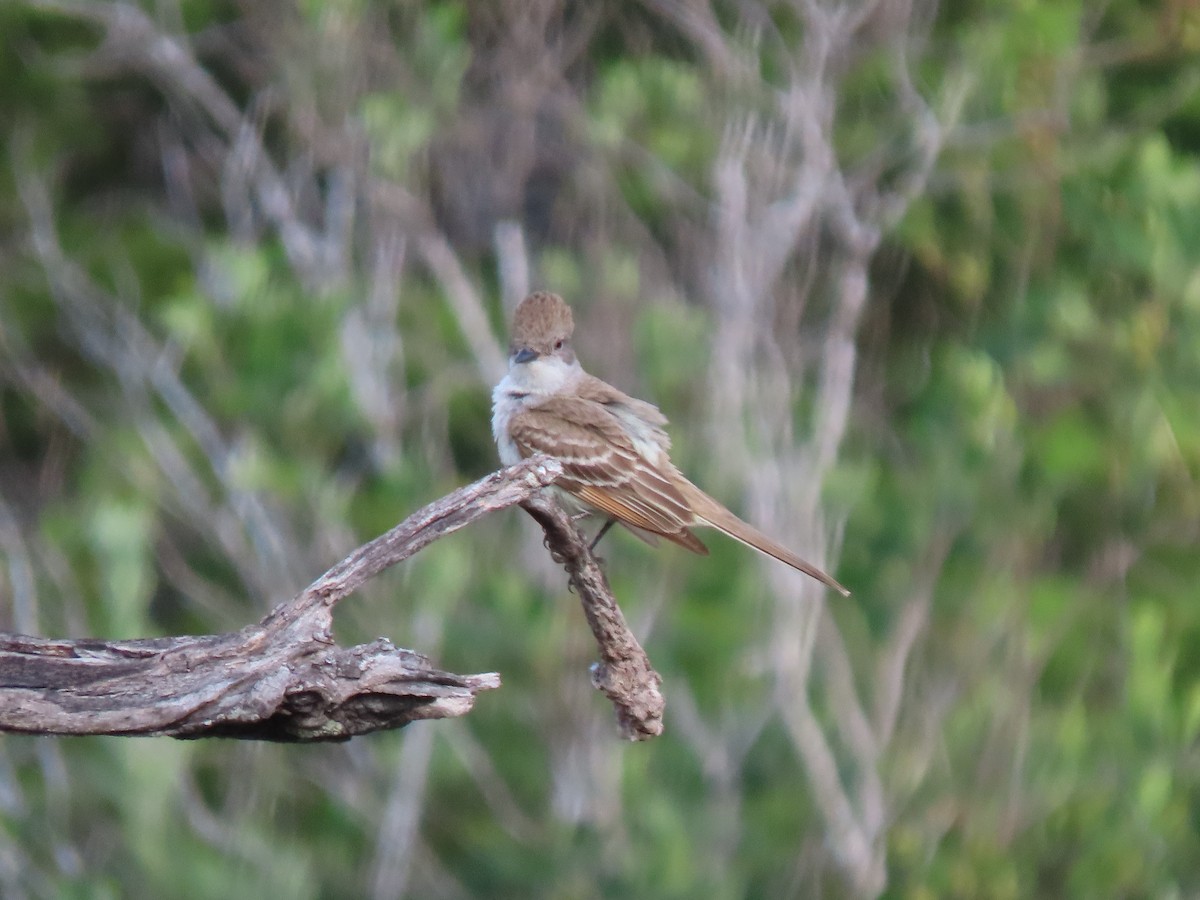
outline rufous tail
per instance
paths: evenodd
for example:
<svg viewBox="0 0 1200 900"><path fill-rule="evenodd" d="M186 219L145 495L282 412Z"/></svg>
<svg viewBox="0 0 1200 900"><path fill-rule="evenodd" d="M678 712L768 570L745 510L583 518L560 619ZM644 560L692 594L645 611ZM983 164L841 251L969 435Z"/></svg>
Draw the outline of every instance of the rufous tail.
<svg viewBox="0 0 1200 900"><path fill-rule="evenodd" d="M850 596L850 591L825 572L801 558L734 514L694 485L684 479L680 479L684 483L679 485L698 520L761 552L778 560L811 577L846 596Z"/></svg>

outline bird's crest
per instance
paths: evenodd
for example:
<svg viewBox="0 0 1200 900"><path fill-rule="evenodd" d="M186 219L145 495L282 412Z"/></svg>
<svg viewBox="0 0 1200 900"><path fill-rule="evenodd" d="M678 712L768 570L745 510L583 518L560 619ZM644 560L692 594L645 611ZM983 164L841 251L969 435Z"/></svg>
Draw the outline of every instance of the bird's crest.
<svg viewBox="0 0 1200 900"><path fill-rule="evenodd" d="M563 299L554 293L539 291L526 296L515 309L512 321L510 350L528 348L542 354L552 352L557 342L569 340L574 330L574 323L571 311Z"/></svg>

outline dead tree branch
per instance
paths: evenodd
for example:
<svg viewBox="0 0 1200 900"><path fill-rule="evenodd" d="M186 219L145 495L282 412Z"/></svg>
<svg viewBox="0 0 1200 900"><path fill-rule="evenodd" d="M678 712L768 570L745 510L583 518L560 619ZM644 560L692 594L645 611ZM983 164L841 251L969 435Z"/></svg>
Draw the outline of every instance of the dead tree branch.
<svg viewBox="0 0 1200 900"><path fill-rule="evenodd" d="M662 701L659 679L627 627L603 575L571 520L542 490L562 473L558 461L540 457L497 472L424 507L388 532L354 551L293 599L278 606L260 622L235 633L120 641L50 639L0 634L0 731L48 734L164 735L182 738L220 737L297 742L341 740L417 720L465 715L472 707L477 693L500 686L498 674L458 675L435 669L425 657L383 639L351 648L337 647L332 636L332 607L375 575L491 512L521 503L544 526L550 551L567 569L600 646L602 662L593 671L593 682L614 702L624 736L641 739L661 732Z"/></svg>
<svg viewBox="0 0 1200 900"><path fill-rule="evenodd" d="M584 539L560 505L542 492L522 502L522 506L542 527L546 536L546 545L554 559L566 567L572 588L578 593L583 610L600 650L602 661L592 666L592 684L607 696L614 706L622 735L629 740L644 740L662 733L665 701L661 692L661 677L653 668L641 645L629 629L602 571Z"/></svg>

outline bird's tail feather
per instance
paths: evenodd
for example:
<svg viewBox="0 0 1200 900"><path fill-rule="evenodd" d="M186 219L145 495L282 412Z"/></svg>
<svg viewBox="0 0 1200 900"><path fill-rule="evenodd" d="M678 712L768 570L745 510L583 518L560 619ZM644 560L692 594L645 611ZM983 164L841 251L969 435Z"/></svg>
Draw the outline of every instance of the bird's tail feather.
<svg viewBox="0 0 1200 900"><path fill-rule="evenodd" d="M755 549L780 561L834 589L844 596L850 596L850 591L825 572L801 558L734 514L717 501L689 482L685 482L684 493L696 517L704 523Z"/></svg>

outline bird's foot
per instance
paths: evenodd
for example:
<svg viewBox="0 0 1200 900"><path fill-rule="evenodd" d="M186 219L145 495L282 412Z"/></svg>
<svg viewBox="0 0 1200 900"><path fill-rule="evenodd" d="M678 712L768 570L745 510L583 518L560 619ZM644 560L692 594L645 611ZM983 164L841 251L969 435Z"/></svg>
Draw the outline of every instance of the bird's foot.
<svg viewBox="0 0 1200 900"><path fill-rule="evenodd" d="M596 548L600 541L608 531L616 522L615 518L610 517L605 523L592 541L589 546L589 551L594 553Z"/></svg>

